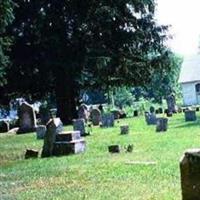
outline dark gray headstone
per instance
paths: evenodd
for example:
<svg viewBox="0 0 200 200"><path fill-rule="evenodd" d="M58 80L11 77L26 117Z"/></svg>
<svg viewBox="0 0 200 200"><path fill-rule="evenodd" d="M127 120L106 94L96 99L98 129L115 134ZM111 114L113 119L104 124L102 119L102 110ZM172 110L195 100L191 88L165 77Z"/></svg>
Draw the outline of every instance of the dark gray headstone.
<svg viewBox="0 0 200 200"><path fill-rule="evenodd" d="M146 112L145 114L145 118L147 125L156 125L157 119L156 115L154 113L150 113Z"/></svg>
<svg viewBox="0 0 200 200"><path fill-rule="evenodd" d="M63 130L63 125L60 119L58 118L53 118L55 119L51 119L47 124L47 129L44 139L44 143L42 151L42 155L40 156L45 157L49 157L53 155L53 151L54 143L56 139L56 135L62 132Z"/></svg>
<svg viewBox="0 0 200 200"><path fill-rule="evenodd" d="M196 121L197 119L196 115L196 111L194 110L185 110L185 121Z"/></svg>
<svg viewBox="0 0 200 200"><path fill-rule="evenodd" d="M91 119L92 123L94 126L98 126L101 120L101 113L99 109L92 109L91 113L90 114Z"/></svg>
<svg viewBox="0 0 200 200"><path fill-rule="evenodd" d="M169 95L168 95L166 99L167 103L167 105L169 113L175 113L176 111L176 102L175 95L173 94Z"/></svg>
<svg viewBox="0 0 200 200"><path fill-rule="evenodd" d="M4 133L8 132L10 128L9 127L9 122L5 121L0 121L0 133Z"/></svg>
<svg viewBox="0 0 200 200"><path fill-rule="evenodd" d="M78 118L80 119L84 119L86 123L88 121L89 113L86 105L84 104L83 104L79 107L78 112Z"/></svg>
<svg viewBox="0 0 200 200"><path fill-rule="evenodd" d="M108 151L111 153L120 153L120 149L119 145L111 145L109 146L108 147Z"/></svg>
<svg viewBox="0 0 200 200"><path fill-rule="evenodd" d="M122 125L124 126L120 126L120 129L121 133L120 131L121 135L123 135L129 134L129 126L127 125Z"/></svg>
<svg viewBox="0 0 200 200"><path fill-rule="evenodd" d="M138 117L139 113L138 115L138 110L135 110L133 114L134 117Z"/></svg>
<svg viewBox="0 0 200 200"><path fill-rule="evenodd" d="M33 108L30 104L24 102L24 104L23 102L19 108L19 114L18 112L19 118L19 128L18 132L19 134L22 133L26 133L35 131L36 125L36 117L35 112Z"/></svg>
<svg viewBox="0 0 200 200"><path fill-rule="evenodd" d="M37 139L44 139L44 138L46 131L46 126L42 125L36 127L36 131Z"/></svg>
<svg viewBox="0 0 200 200"><path fill-rule="evenodd" d="M25 159L36 158L38 157L39 152L36 150L31 149L27 149L25 155Z"/></svg>
<svg viewBox="0 0 200 200"><path fill-rule="evenodd" d="M190 150L187 150L184 155L180 162L181 179L182 197L183 200L200 200L200 157L200 149L194 149Z"/></svg>
<svg viewBox="0 0 200 200"><path fill-rule="evenodd" d="M87 135L85 128L85 120L83 119L74 119L73 122L73 127L74 131L80 131L81 136L83 136Z"/></svg>
<svg viewBox="0 0 200 200"><path fill-rule="evenodd" d="M102 123L102 127L113 127L114 125L114 115L111 113L106 113L108 114L103 114L102 117L101 121Z"/></svg>
<svg viewBox="0 0 200 200"><path fill-rule="evenodd" d="M167 131L168 127L168 119L166 118L157 118L157 121L156 132L163 132Z"/></svg>
<svg viewBox="0 0 200 200"><path fill-rule="evenodd" d="M152 113L155 113L155 109L152 105L149 110L151 114Z"/></svg>

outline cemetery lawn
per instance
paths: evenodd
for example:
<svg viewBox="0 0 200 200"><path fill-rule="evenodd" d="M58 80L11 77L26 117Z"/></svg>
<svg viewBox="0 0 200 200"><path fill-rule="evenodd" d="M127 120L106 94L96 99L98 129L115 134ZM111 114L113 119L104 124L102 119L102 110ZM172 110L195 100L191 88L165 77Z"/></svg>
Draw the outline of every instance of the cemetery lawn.
<svg viewBox="0 0 200 200"><path fill-rule="evenodd" d="M157 200L181 200L181 195L180 180L179 161L185 150L191 148L200 147L200 121L185 123L183 114L178 114L169 120L169 130L163 134L155 132L155 127L146 125L143 117L120 120L114 128L104 129L95 127L91 136L86 137L87 145L87 151L83 154L61 157L55 157L44 159L37 159L23 160L25 148L34 148L40 150L44 142L36 139L35 133L22 135L6 134L0 134L0 200L7 200L11 199L38 200L52 199L77 200L83 199L96 200ZM123 147L129 144L134 144L134 149L132 153L123 152L119 154L112 155L108 153L107 146L112 144L118 144ZM123 124L129 124L130 128L130 135L120 136L119 126ZM156 162L156 164L146 165L141 162ZM70 130L73 128L69 126L64 128Z"/></svg>

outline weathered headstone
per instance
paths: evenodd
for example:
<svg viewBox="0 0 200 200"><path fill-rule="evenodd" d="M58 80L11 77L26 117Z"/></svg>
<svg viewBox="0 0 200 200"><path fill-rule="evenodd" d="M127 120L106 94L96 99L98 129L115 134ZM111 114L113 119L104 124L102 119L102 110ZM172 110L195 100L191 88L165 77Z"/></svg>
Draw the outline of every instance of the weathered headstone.
<svg viewBox="0 0 200 200"><path fill-rule="evenodd" d="M166 100L169 113L175 113L176 111L176 102L175 95L173 94L171 94L167 96Z"/></svg>
<svg viewBox="0 0 200 200"><path fill-rule="evenodd" d="M153 113L145 112L145 118L147 125L156 125L157 119L156 115Z"/></svg>
<svg viewBox="0 0 200 200"><path fill-rule="evenodd" d="M19 108L19 114L18 112L19 118L19 129L17 133L19 134L22 133L26 133L35 131L36 125L36 117L35 112L32 106L29 104L25 102L24 103L23 102Z"/></svg>
<svg viewBox="0 0 200 200"><path fill-rule="evenodd" d="M107 114L103 114L101 120L102 125L100 126L105 127L113 127L114 125L114 115L111 113L105 113Z"/></svg>
<svg viewBox="0 0 200 200"><path fill-rule="evenodd" d="M87 132L86 134L85 125L85 120L83 119L74 119L73 122L73 127L74 131L80 131L81 136L85 136L89 134Z"/></svg>
<svg viewBox="0 0 200 200"><path fill-rule="evenodd" d="M114 119L119 119L120 117L120 111L118 110L113 110L110 112L114 115Z"/></svg>
<svg viewBox="0 0 200 200"><path fill-rule="evenodd" d="M186 110L185 113L185 121L196 121L197 119L196 115L196 111L194 110Z"/></svg>
<svg viewBox="0 0 200 200"><path fill-rule="evenodd" d="M166 118L157 118L157 121L156 132L163 132L167 131L168 127L168 119Z"/></svg>
<svg viewBox="0 0 200 200"><path fill-rule="evenodd" d="M36 158L38 157L39 152L37 150L31 149L27 149L25 153L25 159Z"/></svg>
<svg viewBox="0 0 200 200"><path fill-rule="evenodd" d="M89 113L86 105L84 104L83 104L79 107L78 112L78 118L80 119L84 119L85 121L86 122L87 122L89 117Z"/></svg>
<svg viewBox="0 0 200 200"><path fill-rule="evenodd" d="M124 126L120 126L120 130L121 132L120 131L121 135L129 134L129 126L127 125L122 125Z"/></svg>
<svg viewBox="0 0 200 200"><path fill-rule="evenodd" d="M56 135L56 140L54 143L52 154L55 156L61 156L65 155L74 154L82 153L85 151L86 147L86 142L82 137L81 139L80 131L69 131L67 132L63 132Z"/></svg>
<svg viewBox="0 0 200 200"><path fill-rule="evenodd" d="M46 131L46 126L42 125L40 125L36 127L36 131L37 139L44 139L44 138Z"/></svg>
<svg viewBox="0 0 200 200"><path fill-rule="evenodd" d="M119 145L111 145L109 146L108 147L108 151L111 153L120 153L120 149Z"/></svg>
<svg viewBox="0 0 200 200"><path fill-rule="evenodd" d="M101 113L99 109L92 109L91 113L90 114L91 119L92 123L94 126L98 126L101 120Z"/></svg>
<svg viewBox="0 0 200 200"><path fill-rule="evenodd" d="M58 118L53 118L55 119L51 119L47 124L47 129L44 139L44 143L42 151L42 155L40 156L45 157L49 157L53 155L53 150L54 144L56 137L56 135L62 132L63 130L63 125L60 119Z"/></svg>
<svg viewBox="0 0 200 200"><path fill-rule="evenodd" d="M0 133L5 133L9 131L9 122L5 121L0 121Z"/></svg>
<svg viewBox="0 0 200 200"><path fill-rule="evenodd" d="M200 157L200 149L192 149L186 151L180 162L181 180L182 195L182 199L185 200L200 200Z"/></svg>

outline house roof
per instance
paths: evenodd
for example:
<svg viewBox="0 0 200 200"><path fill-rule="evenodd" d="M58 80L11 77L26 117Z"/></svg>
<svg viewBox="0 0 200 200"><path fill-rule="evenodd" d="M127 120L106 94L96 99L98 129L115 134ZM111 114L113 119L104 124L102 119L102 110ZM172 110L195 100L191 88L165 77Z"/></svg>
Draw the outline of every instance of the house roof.
<svg viewBox="0 0 200 200"><path fill-rule="evenodd" d="M200 81L200 54L199 56L195 56L185 59L184 59L181 70L179 78L179 83L184 83L191 82Z"/></svg>

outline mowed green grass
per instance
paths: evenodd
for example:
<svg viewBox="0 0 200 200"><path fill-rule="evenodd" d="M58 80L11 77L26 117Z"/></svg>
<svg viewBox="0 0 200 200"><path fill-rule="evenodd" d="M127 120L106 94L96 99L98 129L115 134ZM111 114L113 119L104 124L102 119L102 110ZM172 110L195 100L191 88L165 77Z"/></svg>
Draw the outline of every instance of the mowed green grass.
<svg viewBox="0 0 200 200"><path fill-rule="evenodd" d="M169 120L169 130L165 133L155 133L155 126L147 126L143 117L121 120L112 128L105 129L94 127L92 135L86 138L87 144L87 151L83 154L59 157L55 157L44 159L36 159L24 160L24 152L26 148L32 148L41 150L44 141L36 140L36 133L21 135L0 134L0 199L25 199L37 200L52 199L77 200L81 199L103 200L107 199L112 200L172 200L181 200L181 195L180 180L179 161L185 150L189 148L200 147L200 121L185 123L183 114L178 114ZM119 154L112 155L108 153L108 145L118 144L123 147L129 144L134 144L134 149L132 153L123 152ZM129 124L130 128L130 134L121 137L119 127L123 124ZM148 165L129 163L136 161L146 162L147 161L156 162L156 165ZM71 130L72 126L65 129Z"/></svg>

